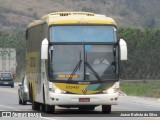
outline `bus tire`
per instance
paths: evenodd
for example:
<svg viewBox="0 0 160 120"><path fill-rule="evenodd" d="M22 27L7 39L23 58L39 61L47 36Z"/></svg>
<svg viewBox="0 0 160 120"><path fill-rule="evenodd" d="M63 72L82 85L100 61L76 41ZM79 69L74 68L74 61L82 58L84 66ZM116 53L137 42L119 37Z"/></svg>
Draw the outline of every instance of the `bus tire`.
<svg viewBox="0 0 160 120"><path fill-rule="evenodd" d="M46 103L45 96L44 85L43 87L43 99L42 110L43 110L47 113L49 114L54 112L55 108L55 106L53 105L47 105Z"/></svg>
<svg viewBox="0 0 160 120"><path fill-rule="evenodd" d="M20 97L19 98L19 103L21 106L22 102L22 101Z"/></svg>
<svg viewBox="0 0 160 120"><path fill-rule="evenodd" d="M22 105L26 105L27 102L23 100L22 101Z"/></svg>
<svg viewBox="0 0 160 120"><path fill-rule="evenodd" d="M40 110L40 106L37 102L33 101L32 102L32 110Z"/></svg>
<svg viewBox="0 0 160 120"><path fill-rule="evenodd" d="M34 101L32 101L32 110L36 110L36 105Z"/></svg>
<svg viewBox="0 0 160 120"><path fill-rule="evenodd" d="M41 109L44 113L45 111L45 104L41 104Z"/></svg>
<svg viewBox="0 0 160 120"><path fill-rule="evenodd" d="M55 108L55 106L53 105L45 105L45 112L49 114L54 112Z"/></svg>
<svg viewBox="0 0 160 120"><path fill-rule="evenodd" d="M107 114L111 113L111 105L102 105L102 112L105 113L109 113Z"/></svg>
<svg viewBox="0 0 160 120"><path fill-rule="evenodd" d="M33 99L32 101L32 93L30 92L32 92L30 83L29 85L29 99L32 103Z"/></svg>

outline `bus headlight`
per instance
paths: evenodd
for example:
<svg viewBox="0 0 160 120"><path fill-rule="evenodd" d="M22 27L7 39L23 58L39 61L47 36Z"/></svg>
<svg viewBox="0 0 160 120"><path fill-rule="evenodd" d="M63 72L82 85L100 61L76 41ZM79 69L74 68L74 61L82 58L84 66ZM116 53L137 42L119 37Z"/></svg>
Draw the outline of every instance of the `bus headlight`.
<svg viewBox="0 0 160 120"><path fill-rule="evenodd" d="M113 94L115 92L113 88L111 88L107 90L108 94Z"/></svg>
<svg viewBox="0 0 160 120"><path fill-rule="evenodd" d="M62 90L61 90L57 88L49 88L49 91L56 94L65 94L67 92Z"/></svg>
<svg viewBox="0 0 160 120"><path fill-rule="evenodd" d="M55 89L54 93L59 94L61 94L61 90L59 89Z"/></svg>
<svg viewBox="0 0 160 120"><path fill-rule="evenodd" d="M103 91L103 93L110 94L112 94L118 92L119 89L117 88L110 88L110 89Z"/></svg>

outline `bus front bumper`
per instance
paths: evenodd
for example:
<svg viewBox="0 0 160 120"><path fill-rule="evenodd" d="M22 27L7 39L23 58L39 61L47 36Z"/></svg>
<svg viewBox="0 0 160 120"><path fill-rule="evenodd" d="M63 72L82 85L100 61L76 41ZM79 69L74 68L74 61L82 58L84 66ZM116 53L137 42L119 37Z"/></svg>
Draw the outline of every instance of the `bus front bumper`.
<svg viewBox="0 0 160 120"><path fill-rule="evenodd" d="M83 95L67 94L58 94L50 93L49 96L50 96L49 99L50 105L115 105L117 104L118 96L119 98L119 93L117 92L118 93L108 94L101 94L87 95Z"/></svg>

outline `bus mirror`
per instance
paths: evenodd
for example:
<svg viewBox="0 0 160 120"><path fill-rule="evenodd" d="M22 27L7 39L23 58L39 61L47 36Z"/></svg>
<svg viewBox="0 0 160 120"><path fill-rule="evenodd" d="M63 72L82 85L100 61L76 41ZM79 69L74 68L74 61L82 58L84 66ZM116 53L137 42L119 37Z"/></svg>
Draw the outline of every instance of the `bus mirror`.
<svg viewBox="0 0 160 120"><path fill-rule="evenodd" d="M41 59L46 59L44 60L48 59L48 40L46 38L42 41L41 48Z"/></svg>
<svg viewBox="0 0 160 120"><path fill-rule="evenodd" d="M120 48L120 60L127 60L127 46L126 42L122 39L121 38L119 42Z"/></svg>

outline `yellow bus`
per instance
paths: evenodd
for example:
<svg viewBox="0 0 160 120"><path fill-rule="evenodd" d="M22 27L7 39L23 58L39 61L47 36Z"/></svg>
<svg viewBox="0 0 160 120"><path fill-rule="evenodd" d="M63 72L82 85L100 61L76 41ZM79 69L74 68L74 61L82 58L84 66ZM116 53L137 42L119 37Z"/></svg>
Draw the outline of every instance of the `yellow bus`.
<svg viewBox="0 0 160 120"><path fill-rule="evenodd" d="M26 31L26 39L27 43L26 56L26 77L29 82L29 97L32 102L32 110L43 110L48 113L54 112L56 106L70 108L75 107L80 109L78 110L94 110L96 106L102 105L102 113L110 113L112 104L116 106L119 95L119 60L127 60L127 47L126 42L122 39L118 40L116 34L116 30L117 30L115 21L111 18L106 16L88 12L54 12L44 16L39 20L33 21L28 27Z"/></svg>

